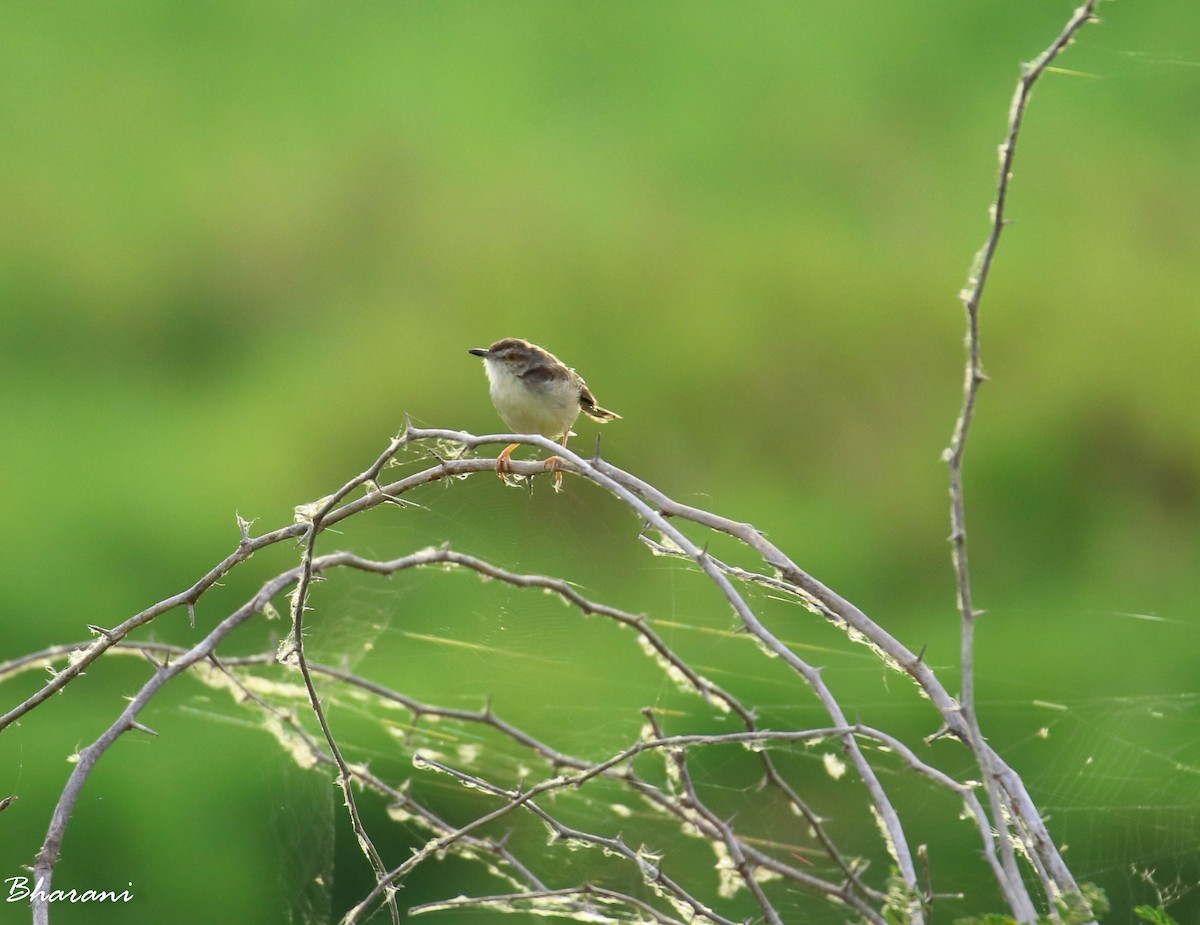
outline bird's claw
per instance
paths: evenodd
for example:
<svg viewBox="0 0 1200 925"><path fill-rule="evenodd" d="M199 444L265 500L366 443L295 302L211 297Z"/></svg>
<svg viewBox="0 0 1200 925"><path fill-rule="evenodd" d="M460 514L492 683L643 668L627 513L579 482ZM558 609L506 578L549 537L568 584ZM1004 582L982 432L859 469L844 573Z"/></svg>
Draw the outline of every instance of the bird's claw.
<svg viewBox="0 0 1200 925"><path fill-rule="evenodd" d="M506 481L506 475L512 472L510 457L512 453L520 444L511 444L503 451L499 455L496 461L496 472L501 481Z"/></svg>
<svg viewBox="0 0 1200 925"><path fill-rule="evenodd" d="M546 459L543 465L549 471L554 472L554 487L555 491L561 491L562 475L561 470L565 460L556 455Z"/></svg>

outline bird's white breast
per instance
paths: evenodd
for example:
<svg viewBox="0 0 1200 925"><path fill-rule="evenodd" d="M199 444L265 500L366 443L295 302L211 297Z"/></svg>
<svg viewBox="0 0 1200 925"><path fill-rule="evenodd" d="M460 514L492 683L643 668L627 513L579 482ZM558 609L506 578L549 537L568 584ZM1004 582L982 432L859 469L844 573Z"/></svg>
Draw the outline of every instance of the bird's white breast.
<svg viewBox="0 0 1200 925"><path fill-rule="evenodd" d="M553 438L566 433L578 417L580 410L578 390L567 380L557 380L530 385L498 364L488 360L485 365L490 384L490 395L503 421L514 433L537 434Z"/></svg>

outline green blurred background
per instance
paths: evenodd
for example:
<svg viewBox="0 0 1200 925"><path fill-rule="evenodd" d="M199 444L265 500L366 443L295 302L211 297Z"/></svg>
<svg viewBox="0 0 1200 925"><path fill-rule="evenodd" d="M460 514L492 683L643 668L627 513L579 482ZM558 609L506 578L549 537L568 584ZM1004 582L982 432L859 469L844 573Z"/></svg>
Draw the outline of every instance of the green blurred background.
<svg viewBox="0 0 1200 925"><path fill-rule="evenodd" d="M539 341L582 371L601 402L625 417L604 429L604 455L679 498L759 526L790 555L952 676L957 648L943 451L959 408L964 324L956 293L986 232L1000 138L1019 65L1048 44L1071 12L1071 3L471 3L0 3L0 435L0 485L10 526L0 573L0 660L86 636L186 587L236 545L235 511L267 530L364 468L410 415L419 425L498 431L474 347L508 335ZM983 307L986 384L966 464L971 555L980 622L977 691L985 730L1025 776L1076 874L1108 888L1118 923L1160 889L1200 885L1200 677L1195 605L1200 587L1200 403L1197 398L1200 111L1200 18L1187 0L1108 4L1037 89L1018 154L1007 229ZM155 708L160 740L124 741L104 760L65 843L62 883L138 890L134 908L56 909L55 921L284 921L276 881L299 817L333 834L342 912L363 866L325 787L290 769L265 736L196 685ZM522 679L537 670L550 691L588 682L588 699L636 708L644 691L614 690L632 649L597 626L582 669L576 614L522 597L464 605L464 579L397 592L366 581L339 592L341 643L313 634L334 658L355 650L360 619L382 674L453 705L478 707L489 692L517 716L546 704ZM568 478L566 494L517 492L480 478L421 496L428 513L384 513L355 539L371 554L396 555L442 539L512 566L572 576L598 598L649 608L680 624L728 626L721 602L636 544L637 524L611 501ZM97 668L0 738L0 794L21 796L0 818L0 879L19 875L37 850L72 751L95 738L145 677L145 665L131 658ZM199 608L203 629L295 556L258 557ZM451 669L404 632L480 641L491 658ZM449 874L413 884L413 896L451 897L465 882ZM177 613L148 637L194 640ZM1 688L7 709L42 680L29 676ZM935 731L927 714L896 712L915 737ZM1197 890L1174 907L1181 923L1200 915ZM792 616L790 639L830 634ZM606 747L627 742L637 725L607 727ZM581 421L577 447L590 448L596 429Z"/></svg>

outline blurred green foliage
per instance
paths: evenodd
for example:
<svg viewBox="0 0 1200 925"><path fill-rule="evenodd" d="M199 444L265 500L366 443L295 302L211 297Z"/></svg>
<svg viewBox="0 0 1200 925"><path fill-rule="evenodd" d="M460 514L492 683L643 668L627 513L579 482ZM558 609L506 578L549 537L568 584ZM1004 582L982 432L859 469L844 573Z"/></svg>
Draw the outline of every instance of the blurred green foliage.
<svg viewBox="0 0 1200 925"><path fill-rule="evenodd" d="M949 671L958 655L942 452L958 409L964 324L955 294L984 235L1007 106L1019 67L1058 34L1070 3L605 2L303 4L125 2L0 5L0 435L0 486L11 525L0 571L0 660L87 635L187 586L236 544L235 511L269 529L366 466L405 420L484 432L499 429L472 348L506 335L532 338L581 369L601 402L625 417L603 429L603 454L675 496L761 527L799 563ZM985 730L1018 765L1080 876L1105 886L1117 916L1156 895L1130 868L1200 882L1194 778L1198 766L1196 601L1200 595L1200 410L1197 399L1200 106L1200 19L1186 0L1108 4L1034 95L1017 159L1008 228L983 306L985 386L966 462L972 565L980 607L978 695ZM283 762L263 756L260 731L221 725L181 699L162 709L174 735L122 744L104 760L68 838L61 877L91 887L135 881L156 920L269 919ZM587 577L616 598L662 581L626 514L569 481L565 496L525 495L479 479L423 498L433 514L420 528L388 521L371 541L397 553L445 538L525 568ZM32 859L73 749L95 737L142 678L131 661L97 669L0 739L0 793L22 796L0 819L0 879ZM204 626L237 604L286 552L203 602ZM569 682L574 627L518 639L524 653L549 644ZM426 614L449 636L459 620L453 590L427 588ZM165 789L147 806L146 764L183 726L189 743L152 774ZM186 845L175 875L143 873L166 831ZM677 587L675 619L713 603ZM179 614L158 636L194 639ZM397 637L376 657L410 659ZM350 842L338 848L347 871L359 864ZM590 447L595 430L581 422L577 446ZM592 666L597 682L624 657Z"/></svg>

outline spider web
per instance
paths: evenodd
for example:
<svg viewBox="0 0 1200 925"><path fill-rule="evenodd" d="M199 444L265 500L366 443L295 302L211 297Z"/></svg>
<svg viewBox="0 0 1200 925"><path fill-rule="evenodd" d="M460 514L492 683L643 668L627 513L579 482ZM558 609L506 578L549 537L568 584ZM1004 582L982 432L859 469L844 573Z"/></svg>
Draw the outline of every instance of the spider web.
<svg viewBox="0 0 1200 925"><path fill-rule="evenodd" d="M551 595L480 580L460 571L428 570L400 574L384 583L374 576L341 576L323 582L314 595L307 647L309 659L351 671L432 705L494 713L565 753L597 761L635 742L649 707L669 733L732 731L732 723L645 658L631 632L568 607ZM1105 888L1118 919L1138 903L1168 903L1182 922L1195 907L1200 876L1200 695L1195 692L1126 692L1111 678L1112 694L1062 697L1052 683L1015 681L1001 674L979 674L979 710L986 734L1024 778L1076 878ZM558 575L564 540L578 548L569 580L590 598L647 614L654 629L700 673L739 696L768 722L804 729L829 722L796 677L737 631L730 613L695 570L629 543L638 530L621 511L614 516L582 489L562 495L501 491L477 478L404 513L389 512L353 529L354 548L379 557L422 546L432 535L510 568ZM415 717L335 684L323 684L323 700L346 755L405 787L457 825L496 806L449 777L411 767L418 752L504 787L528 785L549 774L528 751L477 725ZM824 670L847 710L917 746L936 728L906 679L887 673L872 654L800 607L762 589L746 590L754 606L788 643ZM312 863L292 867L302 872L291 919L304 925L324 925L370 888L370 878L340 809L330 812L330 790L300 788L277 820L283 842ZM823 863L805 826L764 793L753 755L741 747L698 750L689 765L714 808L737 816L751 841L808 864ZM598 881L638 893L638 878L626 866L595 851L563 852L534 820L512 818L499 834L554 886ZM554 811L582 830L644 838L656 851L665 845L661 819L617 785L601 783L553 798ZM860 847L874 824L843 782L830 779L828 750L795 748L777 758L801 778L832 824L877 871L889 861L881 848ZM912 818L915 844L931 829L932 868L944 871L956 849L978 855L977 843L944 800L923 791L892 761L877 755L883 780ZM486 864L451 857L418 868L405 884L401 902L410 905L515 888ZM409 814L376 803L369 831L403 858L431 834ZM673 863L706 881L699 893L719 902L718 860L702 841L669 843ZM846 912L800 892L775 898L781 913L816 923L845 921ZM1002 908L985 887L977 905L938 901L947 919ZM1147 641L1144 626L1125 622L1141 646L1171 645L1171 632L1187 636L1185 624L1160 623L1161 642ZM953 891L980 893L979 867L947 876ZM482 911L448 908L428 914L431 921L478 922ZM271 698L278 707L304 711L294 691ZM946 768L966 780L973 770L958 754ZM491 517L506 524L500 534L474 525ZM511 904L504 908L515 922L536 916ZM962 827L938 849L939 827ZM623 560L607 551L623 546L634 550ZM1109 644L1119 649L1132 643L1118 634ZM649 780L662 772L642 762Z"/></svg>
<svg viewBox="0 0 1200 925"><path fill-rule="evenodd" d="M1008 706L1039 725L1033 734L1010 745L1006 751L1018 768L1029 765L1026 781L1078 879L1104 884L1115 909L1127 909L1138 903L1181 904L1173 913L1181 921L1189 921L1197 908L1195 889L1200 882L1200 693L1189 692L1098 697L1052 704L1040 701Z"/></svg>

